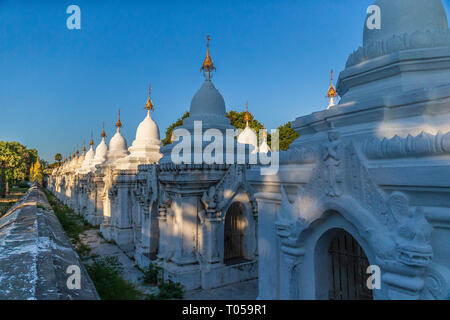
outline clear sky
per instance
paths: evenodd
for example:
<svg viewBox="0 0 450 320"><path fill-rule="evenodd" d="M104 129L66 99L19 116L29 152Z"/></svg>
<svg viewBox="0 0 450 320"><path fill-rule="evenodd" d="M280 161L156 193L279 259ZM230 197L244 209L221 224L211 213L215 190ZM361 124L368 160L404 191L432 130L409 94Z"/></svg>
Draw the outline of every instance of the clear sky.
<svg viewBox="0 0 450 320"><path fill-rule="evenodd" d="M224 97L228 109L243 110L245 102L249 102L249 109L269 130L297 117L325 108L331 67L337 75L344 68L348 55L362 43L362 33L366 9L374 0L304 0L138 1L98 1L94 0L48 1L0 0L0 140L14 140L36 149L45 160L52 161L55 153L71 154L77 144L88 143L92 131L97 145L104 120L108 139L113 135L118 107L122 110L123 134L130 146L134 138L136 128L145 115L144 107L148 96L148 84L152 85L152 100L156 108L152 116L159 125L162 138L166 127L188 110L192 97L203 81L200 69L206 50L206 33L211 35L211 54L217 69L213 82ZM66 7L76 3L81 9L81 30L69 30L66 26ZM449 0L444 0L445 5L449 8Z"/></svg>

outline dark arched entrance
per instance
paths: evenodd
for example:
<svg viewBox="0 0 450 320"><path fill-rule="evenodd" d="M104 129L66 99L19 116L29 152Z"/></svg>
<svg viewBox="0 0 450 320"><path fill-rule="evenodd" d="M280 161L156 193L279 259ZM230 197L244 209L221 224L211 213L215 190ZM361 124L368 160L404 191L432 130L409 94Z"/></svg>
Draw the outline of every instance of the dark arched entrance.
<svg viewBox="0 0 450 320"><path fill-rule="evenodd" d="M329 281L329 299L334 300L369 300L373 299L372 290L367 288L366 282L370 274L365 273L369 265L369 261L361 246L358 243L349 233L344 230L340 229L334 236L331 241L329 249L330 274Z"/></svg>
<svg viewBox="0 0 450 320"><path fill-rule="evenodd" d="M244 260L244 251L243 247L244 231L246 224L244 213L244 209L242 203L238 202L234 202L229 208L226 213L225 219L224 236L224 264L233 264L241 262Z"/></svg>

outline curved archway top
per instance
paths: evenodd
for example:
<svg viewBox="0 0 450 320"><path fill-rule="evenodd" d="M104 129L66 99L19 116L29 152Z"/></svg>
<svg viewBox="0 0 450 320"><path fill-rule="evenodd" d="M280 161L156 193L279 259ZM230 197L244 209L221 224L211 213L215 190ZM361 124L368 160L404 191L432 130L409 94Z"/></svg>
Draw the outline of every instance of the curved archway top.
<svg viewBox="0 0 450 320"><path fill-rule="evenodd" d="M309 183L299 189L294 202L290 203L285 188L281 186L281 200L280 212L277 223L277 232L284 246L288 248L298 248L303 243L302 238L307 236L306 229L314 227L314 222L326 218L325 212L332 210L338 212L347 220L354 225L363 237L367 238L378 258L385 260L394 260L401 264L413 267L425 267L429 265L433 254L431 244L432 227L425 219L423 209L417 207L415 211L409 207L407 195L399 192L394 192L388 196L373 182L365 165L365 160L352 143L346 144L341 141L339 133L331 129L328 134L329 142L320 146L321 156L317 161Z"/></svg>
<svg viewBox="0 0 450 320"><path fill-rule="evenodd" d="M255 198L253 189L248 182L246 176L247 165L241 164L235 164L230 166L230 167L222 179L219 183L209 188L208 192L204 192L203 197L200 199L208 212L221 212L231 204L233 200L238 194L243 193L247 194L254 215L256 215L258 210L257 207L257 203Z"/></svg>

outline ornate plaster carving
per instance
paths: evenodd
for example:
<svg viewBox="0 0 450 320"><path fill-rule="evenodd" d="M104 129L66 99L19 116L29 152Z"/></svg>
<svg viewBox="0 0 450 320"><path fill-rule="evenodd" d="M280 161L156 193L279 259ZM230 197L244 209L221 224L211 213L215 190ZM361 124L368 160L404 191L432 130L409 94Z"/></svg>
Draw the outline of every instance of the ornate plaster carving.
<svg viewBox="0 0 450 320"><path fill-rule="evenodd" d="M348 68L370 59L400 51L414 49L419 49L450 46L450 30L437 30L417 31L410 34L406 33L402 35L395 35L389 39L378 41L373 41L364 47L360 47L349 56L345 67Z"/></svg>
<svg viewBox="0 0 450 320"><path fill-rule="evenodd" d="M440 131L435 135L422 131L420 134L414 137L409 134L406 138L402 138L397 135L390 139L385 138L381 140L377 139L366 140L363 145L362 149L366 156L370 159L396 158L405 157L412 157L443 154L450 154L450 131L444 134Z"/></svg>

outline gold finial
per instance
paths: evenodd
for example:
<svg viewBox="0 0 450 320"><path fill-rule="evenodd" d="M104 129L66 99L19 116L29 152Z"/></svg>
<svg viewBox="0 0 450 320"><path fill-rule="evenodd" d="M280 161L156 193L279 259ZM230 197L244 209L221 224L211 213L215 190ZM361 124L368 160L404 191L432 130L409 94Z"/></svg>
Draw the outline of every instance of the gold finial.
<svg viewBox="0 0 450 320"><path fill-rule="evenodd" d="M334 87L333 83L334 73L332 69L331 71L331 84L327 94L328 99L329 98L333 98L337 96L337 93Z"/></svg>
<svg viewBox="0 0 450 320"><path fill-rule="evenodd" d="M246 108L246 112L244 116L244 120L247 124L248 126L248 122L252 120L251 114L248 111L248 102L245 103Z"/></svg>
<svg viewBox="0 0 450 320"><path fill-rule="evenodd" d="M209 35L207 35L207 51L206 56L203 63L201 70L206 74L208 81L210 77L210 73L216 69L214 66L214 65L209 53L209 43L211 39Z"/></svg>
<svg viewBox="0 0 450 320"><path fill-rule="evenodd" d="M94 144L93 138L93 134L91 131L91 139L89 144L91 145L89 146L93 146Z"/></svg>
<svg viewBox="0 0 450 320"><path fill-rule="evenodd" d="M73 160L72 159L71 155L69 155L69 161Z"/></svg>
<svg viewBox="0 0 450 320"><path fill-rule="evenodd" d="M149 87L149 97L145 107L148 111L152 111L154 108L154 107L151 100L151 91L152 89L150 84Z"/></svg>
<svg viewBox="0 0 450 320"><path fill-rule="evenodd" d="M101 135L102 138L105 138L106 136L106 134L104 128L104 121L103 123L103 127Z"/></svg>
<svg viewBox="0 0 450 320"><path fill-rule="evenodd" d="M76 154L78 158L79 152L79 147L77 143L77 145Z"/></svg>
<svg viewBox="0 0 450 320"><path fill-rule="evenodd" d="M82 153L85 153L86 152L85 139L83 145L82 149Z"/></svg>
<svg viewBox="0 0 450 320"><path fill-rule="evenodd" d="M122 124L120 118L120 109L119 107L119 112L118 121L116 122L116 126L117 128L121 128L122 126Z"/></svg>

